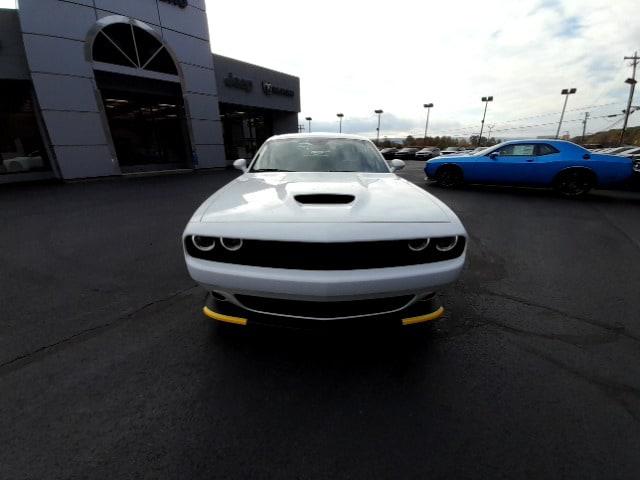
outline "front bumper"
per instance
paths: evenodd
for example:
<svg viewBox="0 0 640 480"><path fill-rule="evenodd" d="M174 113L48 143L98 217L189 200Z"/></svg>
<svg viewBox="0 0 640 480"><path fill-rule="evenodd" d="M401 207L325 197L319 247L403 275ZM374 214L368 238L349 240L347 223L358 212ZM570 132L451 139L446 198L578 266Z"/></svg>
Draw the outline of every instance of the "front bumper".
<svg viewBox="0 0 640 480"><path fill-rule="evenodd" d="M191 277L209 291L215 290L256 296L311 301L335 301L374 298L394 295L417 294L437 290L454 282L460 274L464 266L466 254L466 250L459 257L449 260L425 264L396 267L333 271L317 271L247 266L204 260L185 255L186 264Z"/></svg>
<svg viewBox="0 0 640 480"><path fill-rule="evenodd" d="M340 317L332 318L324 318L322 322L312 318L302 318L264 312L252 311L237 305L233 296L229 296L225 299L220 299L221 295L217 292L216 297L210 293L203 308L203 313L210 318L221 322L244 326L251 325L264 325L294 328L306 328L333 325L337 325L335 320L341 320L340 326L347 322L349 326L384 327L390 325L401 325L405 326L423 323L437 319L443 314L444 310L435 294L431 294L412 300L407 306L395 311L344 318ZM338 304L346 302L308 302L321 304L324 309L334 306L338 310L343 307Z"/></svg>

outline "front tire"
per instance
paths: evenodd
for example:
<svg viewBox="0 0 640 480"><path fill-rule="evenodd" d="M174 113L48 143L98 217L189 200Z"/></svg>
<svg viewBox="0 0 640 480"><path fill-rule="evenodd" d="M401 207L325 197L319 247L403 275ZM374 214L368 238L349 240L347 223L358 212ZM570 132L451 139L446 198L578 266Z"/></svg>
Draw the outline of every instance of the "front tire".
<svg viewBox="0 0 640 480"><path fill-rule="evenodd" d="M581 197L586 195L595 185L595 179L593 174L589 171L576 169L560 173L554 183L554 188L561 194L566 197Z"/></svg>
<svg viewBox="0 0 640 480"><path fill-rule="evenodd" d="M463 183L463 175L462 171L459 167L452 165L446 165L439 168L436 173L435 178L437 185L438 185L444 188L455 188L459 186Z"/></svg>

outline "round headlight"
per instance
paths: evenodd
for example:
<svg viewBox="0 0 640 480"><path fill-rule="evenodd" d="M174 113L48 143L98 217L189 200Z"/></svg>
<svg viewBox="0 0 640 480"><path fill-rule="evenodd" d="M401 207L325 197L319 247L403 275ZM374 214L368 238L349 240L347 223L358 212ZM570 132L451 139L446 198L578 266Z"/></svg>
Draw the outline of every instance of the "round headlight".
<svg viewBox="0 0 640 480"><path fill-rule="evenodd" d="M408 247L411 251L418 252L425 250L428 246L430 242L430 241L429 237L425 239L414 239L409 241L408 243Z"/></svg>
<svg viewBox="0 0 640 480"><path fill-rule="evenodd" d="M435 240L436 250L443 252L447 252L451 250L456 246L458 241L458 236L452 237L443 237Z"/></svg>
<svg viewBox="0 0 640 480"><path fill-rule="evenodd" d="M194 235L192 238L192 243L198 250L203 251L208 251L212 250L215 246L215 240L213 237L201 236Z"/></svg>
<svg viewBox="0 0 640 480"><path fill-rule="evenodd" d="M633 162L633 170L636 172L640 173L640 160L637 160Z"/></svg>
<svg viewBox="0 0 640 480"><path fill-rule="evenodd" d="M230 238L223 238L225 237L219 239L222 246L226 249L230 251L236 251L240 249L242 247L243 243L242 239Z"/></svg>

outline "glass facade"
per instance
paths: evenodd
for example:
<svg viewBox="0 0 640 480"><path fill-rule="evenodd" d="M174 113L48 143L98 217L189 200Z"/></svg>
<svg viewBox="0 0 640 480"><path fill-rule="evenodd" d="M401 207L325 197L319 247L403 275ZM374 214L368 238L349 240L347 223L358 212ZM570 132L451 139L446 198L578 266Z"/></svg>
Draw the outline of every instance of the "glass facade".
<svg viewBox="0 0 640 480"><path fill-rule="evenodd" d="M240 158L244 158L248 159L252 158L263 142L273 135L273 113L265 109L258 109L245 106L220 103L220 115L223 126L223 133L225 148L225 155L228 160L232 160Z"/></svg>
<svg viewBox="0 0 640 480"><path fill-rule="evenodd" d="M0 174L6 175L50 170L50 165L41 136L36 114L30 81L12 80L0 80L0 89L2 93L0 101Z"/></svg>

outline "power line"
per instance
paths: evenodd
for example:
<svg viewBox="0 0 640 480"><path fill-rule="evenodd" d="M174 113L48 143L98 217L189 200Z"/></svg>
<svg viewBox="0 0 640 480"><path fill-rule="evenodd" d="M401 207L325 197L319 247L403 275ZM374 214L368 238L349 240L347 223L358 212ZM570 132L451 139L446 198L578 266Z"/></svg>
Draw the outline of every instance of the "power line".
<svg viewBox="0 0 640 480"><path fill-rule="evenodd" d="M497 127L505 124L510 123L548 116L559 115L560 111L555 111L553 112L543 113L530 116L506 120L494 123ZM589 105L568 109L567 112L590 110L596 109L618 104L618 102L612 102L610 103L595 105ZM473 131L477 128L476 123L463 126L443 131L446 132L462 132Z"/></svg>

